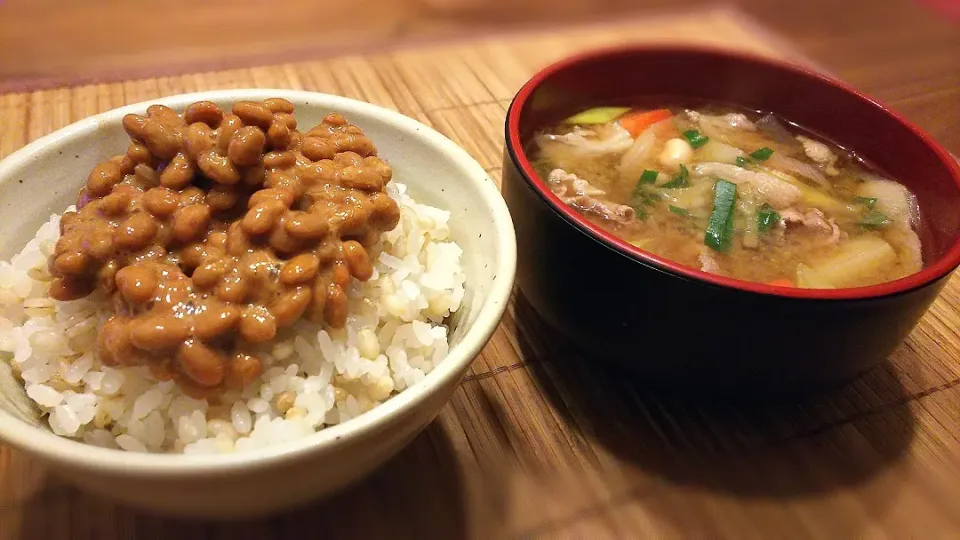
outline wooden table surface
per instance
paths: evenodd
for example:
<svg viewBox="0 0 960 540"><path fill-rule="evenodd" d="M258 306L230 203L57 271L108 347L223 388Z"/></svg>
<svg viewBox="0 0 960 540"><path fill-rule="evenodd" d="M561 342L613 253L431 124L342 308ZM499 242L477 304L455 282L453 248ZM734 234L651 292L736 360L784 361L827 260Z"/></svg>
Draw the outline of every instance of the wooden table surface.
<svg viewBox="0 0 960 540"><path fill-rule="evenodd" d="M548 27L712 4L711 0L286 0L270 8L264 0L0 0L0 90L99 80L265 64L279 58L313 58L343 51L374 50L416 40L439 40L479 33L502 32L533 26ZM732 3L791 41L806 55L853 84L896 107L956 152L960 151L960 52L960 20L928 6L952 5L955 17L957 0L804 0L737 0Z"/></svg>
<svg viewBox="0 0 960 540"><path fill-rule="evenodd" d="M325 502L272 519L230 524L188 522L146 515L83 493L51 477L25 457L0 446L0 539L225 538L504 538L960 538L960 308L960 281L955 278L921 326L885 365L846 388L808 401L760 409L734 404L698 404L649 392L570 357L519 295L449 406L404 452L364 482ZM583 44L641 37L725 42L774 56L803 57L889 104L960 155L960 27L932 8L906 1L793 2L740 1L739 11L717 10L694 0L570 0L560 3L544 0L287 0L279 9L257 0L140 0L5 0L0 15L0 158L34 138L88 113L168 93L231 85L283 85L339 93L393 107L439 129L469 150L496 179L499 175L499 121L516 85L541 63ZM640 20L577 32L569 26L596 20ZM280 63L284 65L193 77L176 74ZM487 69L499 70L481 90L470 87ZM509 38L533 26L546 34L536 38ZM652 15L678 7L691 10L689 16ZM503 36L459 45L466 36ZM412 41L427 49L404 49Z"/></svg>

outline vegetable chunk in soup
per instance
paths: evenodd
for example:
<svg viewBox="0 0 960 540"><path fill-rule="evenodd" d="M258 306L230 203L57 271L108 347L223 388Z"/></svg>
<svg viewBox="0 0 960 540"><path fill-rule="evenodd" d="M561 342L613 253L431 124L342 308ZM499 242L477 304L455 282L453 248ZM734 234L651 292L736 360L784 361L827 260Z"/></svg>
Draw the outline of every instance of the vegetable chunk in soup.
<svg viewBox="0 0 960 540"><path fill-rule="evenodd" d="M644 250L703 271L748 281L807 288L841 288L863 286L894 280L919 271L923 264L918 234L919 210L914 195L903 185L874 173L852 154L766 114L716 109L669 108L646 110L602 106L582 112L535 135L533 153L536 168L560 199L597 225Z"/></svg>

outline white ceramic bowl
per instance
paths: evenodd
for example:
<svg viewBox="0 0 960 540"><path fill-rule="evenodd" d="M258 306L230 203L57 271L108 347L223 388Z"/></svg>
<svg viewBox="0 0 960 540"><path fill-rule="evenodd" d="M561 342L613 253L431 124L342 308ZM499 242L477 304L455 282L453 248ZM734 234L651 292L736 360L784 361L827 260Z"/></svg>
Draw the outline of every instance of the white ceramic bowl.
<svg viewBox="0 0 960 540"><path fill-rule="evenodd" d="M395 180L406 184L416 200L451 211L451 236L465 249L462 262L467 278L465 299L451 323L449 355L424 380L356 418L294 442L249 452L214 456L194 456L132 453L100 448L56 436L49 431L5 362L0 361L0 438L86 490L147 509L183 515L221 517L262 515L327 495L366 475L400 450L433 419L450 398L465 371L493 333L507 305L515 274L516 246L511 218L496 185L472 157L436 131L396 112L346 98L300 91L255 89L218 91L179 95L123 107L80 121L38 140L0 162L0 258L7 259L21 249L53 212L60 212L73 202L94 164L125 149L129 141L120 121L128 113L143 113L149 104L161 103L180 111L194 101L209 100L225 105L240 100L258 100L278 96L293 101L300 126L313 126L330 111L338 111L363 128L395 171Z"/></svg>

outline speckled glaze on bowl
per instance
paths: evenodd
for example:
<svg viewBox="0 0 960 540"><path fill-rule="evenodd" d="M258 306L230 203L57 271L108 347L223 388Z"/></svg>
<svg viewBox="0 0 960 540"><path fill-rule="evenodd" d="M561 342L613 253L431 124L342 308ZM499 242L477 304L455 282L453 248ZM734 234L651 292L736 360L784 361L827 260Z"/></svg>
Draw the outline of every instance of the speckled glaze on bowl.
<svg viewBox="0 0 960 540"><path fill-rule="evenodd" d="M296 91L255 89L221 91L179 95L124 107L83 120L38 140L0 162L0 239L0 257L7 259L19 250L52 213L60 212L73 202L94 164L125 149L129 141L120 123L126 113L142 113L150 104L161 103L181 111L193 101L208 100L226 105L236 101L283 97L297 105L296 116L301 125L316 125L329 111L338 111L365 130L394 170L394 179L407 185L412 195L420 202L451 210L451 237L464 248L462 264L467 277L464 303L452 321L450 354L425 379L363 415L300 440L255 451L218 456L192 456L130 453L91 446L53 435L37 417L37 412L5 362L0 362L0 440L33 457L84 489L136 506L166 513L217 518L261 516L332 493L369 473L399 451L432 420L449 399L465 371L492 334L507 305L515 274L516 248L512 219L495 184L472 157L436 131L400 114L373 105L331 95Z"/></svg>
<svg viewBox="0 0 960 540"><path fill-rule="evenodd" d="M508 110L502 191L514 218L520 252L517 279L521 292L540 315L597 360L624 367L647 381L702 390L775 393L811 390L850 379L884 360L919 321L960 261L960 166L941 146L893 111L843 84L797 66L723 50L664 46L619 48L586 53L545 68L522 87ZM854 150L915 191L921 208L925 269L903 279L868 287L826 290L775 287L706 274L643 251L601 230L564 205L536 174L523 148L535 130L584 108L600 104L623 105L655 99L723 103L773 112Z"/></svg>

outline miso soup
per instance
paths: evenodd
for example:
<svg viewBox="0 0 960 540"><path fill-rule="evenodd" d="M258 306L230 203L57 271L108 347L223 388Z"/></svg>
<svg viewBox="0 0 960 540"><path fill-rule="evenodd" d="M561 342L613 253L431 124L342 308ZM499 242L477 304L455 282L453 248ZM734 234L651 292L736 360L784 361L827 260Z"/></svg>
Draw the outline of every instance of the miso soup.
<svg viewBox="0 0 960 540"><path fill-rule="evenodd" d="M868 167L858 156L770 114L713 107L641 109L601 107L584 111L537 133L531 145L535 166L557 197L595 224L643 250L702 271L748 281L807 288L841 288L863 286L897 279L919 271L923 264L918 234L919 212L915 197L906 187Z"/></svg>

